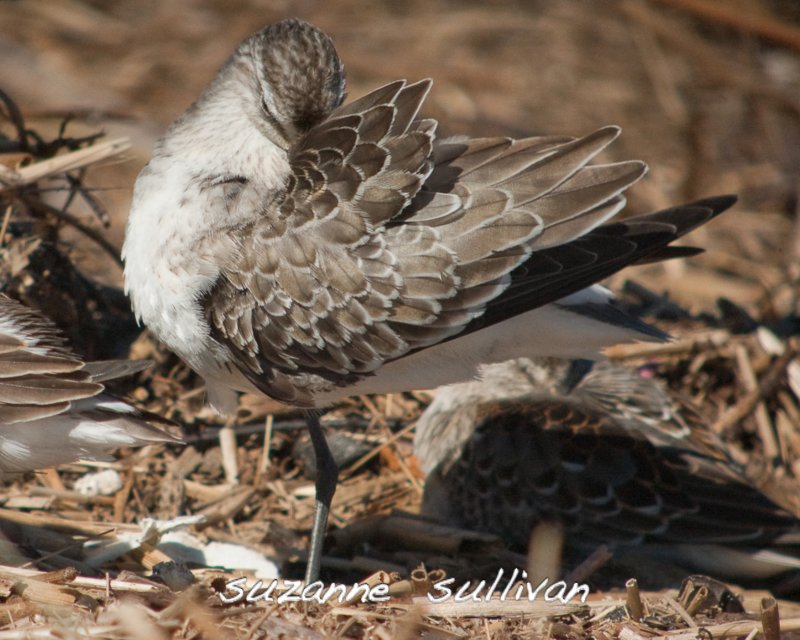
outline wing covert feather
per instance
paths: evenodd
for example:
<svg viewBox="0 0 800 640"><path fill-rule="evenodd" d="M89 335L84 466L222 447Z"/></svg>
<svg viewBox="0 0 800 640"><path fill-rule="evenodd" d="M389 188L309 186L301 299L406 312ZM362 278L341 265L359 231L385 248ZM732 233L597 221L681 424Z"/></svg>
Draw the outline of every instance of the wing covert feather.
<svg viewBox="0 0 800 640"><path fill-rule="evenodd" d="M618 127L606 127L581 138L537 137L520 140L497 138L435 140L436 121L417 119L432 82L426 80L412 84L396 81L335 110L309 130L290 151L291 174L279 199L265 204L256 221L232 232L237 249L232 260L224 261L218 280L201 301L214 338L228 347L239 370L268 395L287 402L312 403L311 378L342 386L405 354L503 319L498 308L531 309L588 286L594 269L610 273L685 232L687 225L667 225L657 216L639 224L601 226L625 204L623 192L647 170L641 162L587 164L620 134Z"/></svg>

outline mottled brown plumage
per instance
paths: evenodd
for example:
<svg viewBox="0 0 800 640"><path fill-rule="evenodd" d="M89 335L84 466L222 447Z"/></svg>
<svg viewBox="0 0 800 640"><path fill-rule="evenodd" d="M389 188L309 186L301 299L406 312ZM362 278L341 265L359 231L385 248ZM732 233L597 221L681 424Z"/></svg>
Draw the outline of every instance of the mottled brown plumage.
<svg viewBox="0 0 800 640"><path fill-rule="evenodd" d="M116 361L86 363L66 347L60 333L52 323L39 313L0 293L0 474L42 468L79 459L106 459L110 450L123 446L140 446L151 443L179 441L157 424L166 422L156 416L139 411L132 406L105 393L103 382L142 370L148 362Z"/></svg>
<svg viewBox="0 0 800 640"><path fill-rule="evenodd" d="M243 42L201 98L170 129L139 178L125 246L126 282L139 316L208 380L210 393L224 408L232 408L228 388L263 391L271 397L301 406L319 406L350 393L432 386L469 377L477 363L418 381L404 358L556 302L546 313L571 312L574 324L598 331L597 342L661 335L610 307L604 293L585 291L581 302L564 300L630 263L687 253L666 247L673 240L715 216L733 203L730 197L710 199L618 223L602 224L624 205L624 190L643 175L646 165L637 161L589 164L620 132L609 126L583 137L438 139L436 121L419 116L432 82L395 81L343 106L344 73L330 38L307 23L289 20L268 27ZM531 352L558 350L560 343L533 330ZM461 347L443 348L451 358ZM587 356L598 348L588 340Z"/></svg>
<svg viewBox="0 0 800 640"><path fill-rule="evenodd" d="M730 204L730 200L705 201L638 220L591 229L614 213L624 201L621 192L645 172L642 162L585 165L620 133L612 126L580 139L542 137L516 141L506 138L436 141L436 121L418 119L418 112L430 88L430 80L412 84L396 81L334 111L344 81L314 77L324 65L315 64L304 81L322 93L307 100L326 112L304 137L296 137L289 151L291 172L273 213L231 232L237 240L238 257L222 266L220 276L202 302L213 335L232 350L238 366L255 385L277 399L303 405L313 404L314 393L334 386L343 386L406 354L547 303L589 285L704 222ZM331 56L329 42L281 23L280 39L267 49L273 63L295 56L307 56L309 47L317 46L324 62ZM295 84L294 77L273 79L279 98ZM293 92L289 121L302 110ZM287 34L301 33L299 42L287 41ZM281 73L295 72L278 64Z"/></svg>
<svg viewBox="0 0 800 640"><path fill-rule="evenodd" d="M199 99L171 126L137 180L124 249L126 286L139 319L206 379L210 402L224 413L236 409L236 391L256 391L301 407L323 407L347 395L434 387L471 378L480 364L520 356L593 357L604 347L619 341L665 337L660 332L618 311L597 281L634 262L687 254L666 245L727 209L736 198L713 198L618 223L604 224L625 205L624 191L645 173L643 162L591 163L619 135L618 127L606 127L582 137L482 138L438 138L436 121L419 115L433 83L394 81L344 105L344 71L330 39L315 27L295 19L269 26L243 41ZM320 431L311 426L318 459L327 451Z"/></svg>
<svg viewBox="0 0 800 640"><path fill-rule="evenodd" d="M323 120L342 101L345 81L342 65L330 39L324 34L316 30L302 28L296 21L285 21L268 26L263 32L263 37L270 42L270 46L261 49L261 64L272 71L276 98L272 105L265 105L265 114L282 127L286 141L292 141ZM275 113L270 112L275 107Z"/></svg>
<svg viewBox="0 0 800 640"><path fill-rule="evenodd" d="M487 368L482 381L442 389L418 423L415 446L427 475L424 511L451 524L498 534L516 547L526 548L533 528L541 521L555 521L563 525L568 547L588 551L601 544L624 550L655 545L661 555L686 561L679 546L716 544L745 549L800 542L800 522L752 485L721 442L690 407L677 404L658 383L622 367L601 362L571 391L560 390L552 370L522 359ZM784 556L771 567L775 572L800 567L800 559ZM733 565L713 567L728 575L746 575L746 562L737 574Z"/></svg>

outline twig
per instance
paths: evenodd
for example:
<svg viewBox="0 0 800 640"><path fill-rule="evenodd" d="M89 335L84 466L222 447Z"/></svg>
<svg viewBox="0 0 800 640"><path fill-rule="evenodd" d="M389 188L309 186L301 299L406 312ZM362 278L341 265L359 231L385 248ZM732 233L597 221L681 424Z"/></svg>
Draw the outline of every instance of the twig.
<svg viewBox="0 0 800 640"><path fill-rule="evenodd" d="M613 556L606 545L602 545L594 551L564 578L566 584L582 583L609 561Z"/></svg>
<svg viewBox="0 0 800 640"><path fill-rule="evenodd" d="M43 178L73 171L95 164L103 160L120 154L130 148L131 144L128 138L118 138L113 140L94 144L84 148L66 153L13 170L0 167L0 191L4 188L15 188L34 183Z"/></svg>
<svg viewBox="0 0 800 640"><path fill-rule="evenodd" d="M748 393L732 407L725 412L711 428L717 433L723 433L751 414L756 408L761 400L769 395L780 382L781 376L791 360L798 354L796 348L791 347L779 358L773 364L761 380L757 387Z"/></svg>
<svg viewBox="0 0 800 640"><path fill-rule="evenodd" d="M416 425L415 423L411 423L371 450L349 466L346 472L350 475L368 462L385 448L390 446L398 440L412 431Z"/></svg>
<svg viewBox="0 0 800 640"><path fill-rule="evenodd" d="M236 414L230 416L223 427L218 433L223 468L225 473L226 483L230 485L237 485L239 472L238 463L236 433L233 426L236 421Z"/></svg>
<svg viewBox="0 0 800 640"><path fill-rule="evenodd" d="M113 496L95 495L85 495L72 490L32 486L28 492L30 496L40 496L53 497L59 500L66 501L70 501L79 504L95 504L107 506L113 506L115 500Z"/></svg>
<svg viewBox="0 0 800 640"><path fill-rule="evenodd" d="M543 618L575 614L587 605L581 604L579 600L573 603L550 602L542 600L530 601L525 597L519 600L509 599L503 601L495 599L488 601L476 601L456 602L451 599L442 602L432 603L427 596L418 596L413 599L414 604L421 607L424 615L434 617L451 617L455 618L496 616L501 617L512 617L525 616L529 618Z"/></svg>
<svg viewBox="0 0 800 640"><path fill-rule="evenodd" d="M12 206L8 205L4 214L2 223L2 227L0 227L0 246L3 246L5 243L5 236L11 216L12 212Z"/></svg>
<svg viewBox="0 0 800 640"><path fill-rule="evenodd" d="M70 586L85 588L97 589L105 592L107 588L121 592L148 593L152 593L160 591L167 591L165 586L139 579L140 581L130 581L118 579L108 581L104 578L92 578L79 576L70 582ZM29 569L23 569L2 565L0 568L0 575L5 577L7 576L37 578L48 573Z"/></svg>
<svg viewBox="0 0 800 640"><path fill-rule="evenodd" d="M800 51L800 29L787 22L781 22L761 12L749 11L741 4L735 5L718 1L710 2L706 0L655 0L663 4L690 13L709 22L724 25L735 29Z"/></svg>
<svg viewBox="0 0 800 640"><path fill-rule="evenodd" d="M64 555L65 552L71 549L80 548L89 540L99 540L104 536L115 532L115 528L110 528L84 540L77 540L54 551L37 557L35 563L43 563L50 559ZM47 574L39 579L49 581L55 581L51 574ZM71 580L77 575L77 570L73 569L74 573L65 574L72 576L68 579ZM34 561L30 561L23 566L23 569L33 565Z"/></svg>
<svg viewBox="0 0 800 640"><path fill-rule="evenodd" d="M91 537L102 535L112 526L118 531L138 532L140 528L136 525L117 523L113 524L87 521L70 520L46 513L35 514L15 511L10 509L0 508L0 520L16 523L22 525L46 528L72 535L83 535Z"/></svg>
<svg viewBox="0 0 800 640"><path fill-rule="evenodd" d="M626 602L628 611L631 619L637 622L641 621L644 616L644 609L640 594L637 580L635 578L631 578L626 581Z"/></svg>
<svg viewBox="0 0 800 640"><path fill-rule="evenodd" d="M778 457L780 450L776 438L775 431L765 405L761 396L754 409L755 418L758 432L761 440L765 457L769 460L774 460ZM751 365L746 348L742 344L736 346L736 361L746 390L750 392L758 389L758 381ZM781 373L785 370L781 368Z"/></svg>
<svg viewBox="0 0 800 640"><path fill-rule="evenodd" d="M684 355L697 350L718 348L728 344L731 338L730 332L721 329L705 332L701 332L691 337L681 338L665 343L643 343L621 344L605 349L604 353L612 360L628 360L632 359Z"/></svg>
<svg viewBox="0 0 800 640"><path fill-rule="evenodd" d="M17 142L19 143L21 151L26 152L30 150L27 137L27 132L21 110L8 94L0 89L0 101L5 104L8 114L8 118L15 128L17 135Z"/></svg>
<svg viewBox="0 0 800 640"><path fill-rule="evenodd" d="M45 213L52 215L72 226L92 240L102 248L114 261L118 266L122 267L123 263L121 259L119 250L100 233L94 229L81 222L78 218L67 212L51 206L41 201L31 198L25 197L24 201L27 207L34 211Z"/></svg>
<svg viewBox="0 0 800 640"><path fill-rule="evenodd" d="M746 620L726 623L703 627L703 634L705 637L718 638L723 638L735 636L744 636L750 633L754 629L761 630L761 621ZM669 635L655 636L650 640L696 640L699 636L697 628L689 631L681 633L670 633ZM793 618L784 621L781 626L783 631L793 631L800 630L800 618Z"/></svg>
<svg viewBox="0 0 800 640"><path fill-rule="evenodd" d="M563 525L557 521L543 520L534 527L529 540L527 559L527 569L530 582L534 584L538 584L545 579L552 581L561 574L562 552L564 544L564 532Z"/></svg>
<svg viewBox="0 0 800 640"><path fill-rule="evenodd" d="M271 442L273 430L274 414L270 413L266 418L264 428L264 442L257 472L257 479L262 477L266 472L270 465L270 458Z"/></svg>
<svg viewBox="0 0 800 640"><path fill-rule="evenodd" d="M691 616L681 604L674 598L670 596L665 596L666 601L676 612L686 624L687 626L696 628L697 626L694 620Z"/></svg>
<svg viewBox="0 0 800 640"><path fill-rule="evenodd" d="M324 428L329 429L350 428L354 430L366 427L367 422L358 416L353 416L346 419L324 419L322 423ZM219 431L224 427L210 427L197 434L190 434L185 437L186 444L195 444L211 442L219 438ZM272 429L276 432L289 432L306 430L307 426L304 420L291 418L292 419L282 419L274 423ZM238 437L264 433L264 423L260 421L243 424L237 424L232 427ZM398 420L392 419L392 424L397 424Z"/></svg>
<svg viewBox="0 0 800 640"><path fill-rule="evenodd" d="M761 602L761 621L765 640L780 640L780 621L778 605L775 599L771 597L764 597Z"/></svg>

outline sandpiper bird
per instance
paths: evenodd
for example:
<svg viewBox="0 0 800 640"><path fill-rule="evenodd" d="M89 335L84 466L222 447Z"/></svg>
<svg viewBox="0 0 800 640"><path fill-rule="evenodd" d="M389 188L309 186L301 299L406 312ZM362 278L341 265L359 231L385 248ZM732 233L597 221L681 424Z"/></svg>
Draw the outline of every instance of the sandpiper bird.
<svg viewBox="0 0 800 640"><path fill-rule="evenodd" d="M122 361L106 361L86 362L64 346L64 340L57 328L41 314L0 293L0 476L53 466L78 460L108 460L109 452L119 447L138 446L161 442L180 442L157 424L166 422L151 414L147 414L106 392L103 382L141 371L148 362Z"/></svg>
<svg viewBox="0 0 800 640"><path fill-rule="evenodd" d="M623 191L645 173L646 165L637 161L593 165L589 162L618 136L619 128L608 126L583 137L437 139L437 121L418 117L432 81L394 81L344 106L344 70L330 38L305 22L290 19L267 27L243 41L198 100L171 125L136 182L124 249L126 287L138 318L206 380L210 403L225 413L236 408L236 391L255 391L309 410L350 395L429 388L471 378L479 364L524 355L592 357L609 344L627 340L660 338L664 335L614 308L609 291L593 284L631 263L695 253L666 245L731 206L734 197L717 197L616 223L604 223L624 206ZM317 577L324 528L338 473L313 410L306 413L318 467L316 512L306 578Z"/></svg>
<svg viewBox="0 0 800 640"><path fill-rule="evenodd" d="M800 545L800 521L752 485L715 434L692 408L673 399L658 380L644 378L634 370L602 361L581 379L582 362L520 359L484 367L480 381L441 388L416 425L415 451L427 476L422 511L446 523L497 534L515 547L526 548L535 525L544 521L561 523L567 547L587 552L604 543L623 553L644 553L732 579L761 579L800 567L800 558L778 550L785 545Z"/></svg>

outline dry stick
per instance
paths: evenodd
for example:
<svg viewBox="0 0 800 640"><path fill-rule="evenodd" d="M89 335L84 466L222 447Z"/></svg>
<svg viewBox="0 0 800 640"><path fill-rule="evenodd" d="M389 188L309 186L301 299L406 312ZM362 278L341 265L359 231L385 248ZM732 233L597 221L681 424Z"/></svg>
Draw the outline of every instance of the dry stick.
<svg viewBox="0 0 800 640"><path fill-rule="evenodd" d="M256 480L260 479L267 471L270 465L270 459L271 441L273 430L274 414L270 413L266 417L264 428L264 442L262 450L262 454L257 471Z"/></svg>
<svg viewBox="0 0 800 640"><path fill-rule="evenodd" d="M800 451L800 433L796 430L796 425L800 425L800 412L792 396L787 392L782 391L778 393L778 400L786 419L783 423L779 422L778 425L782 432L782 442L784 442L790 451ZM789 461L793 459L793 455L787 453L785 460Z"/></svg>
<svg viewBox="0 0 800 640"><path fill-rule="evenodd" d="M635 578L631 578L625 582L626 590L626 601L629 614L632 620L636 622L641 621L644 616L644 609L640 594L637 580Z"/></svg>
<svg viewBox="0 0 800 640"><path fill-rule="evenodd" d="M410 432L415 428L416 423L411 423L388 439L374 448L348 467L347 472L348 474L352 474L362 466L368 462L379 453L385 447L389 446Z"/></svg>
<svg viewBox="0 0 800 640"><path fill-rule="evenodd" d="M606 564L613 556L606 545L601 545L596 549L584 560L563 579L568 584L581 583Z"/></svg>
<svg viewBox="0 0 800 640"><path fill-rule="evenodd" d="M357 521L331 534L338 548L351 549L361 542L370 542L378 540L391 545L434 553L452 555L458 553L466 541L475 544L490 544L498 539L494 535L463 530L432 522L411 517L397 516L373 515Z"/></svg>
<svg viewBox="0 0 800 640"><path fill-rule="evenodd" d="M12 211L12 206L8 205L3 218L2 227L0 227L0 246L3 246L5 243L5 237Z"/></svg>
<svg viewBox="0 0 800 640"><path fill-rule="evenodd" d="M109 141L96 143L86 147L47 159L39 161L13 171L5 170L0 171L0 191L3 188L10 189L34 183L41 179L81 169L91 165L95 165L101 161L118 155L130 148L131 144L127 138L119 138Z"/></svg>
<svg viewBox="0 0 800 640"><path fill-rule="evenodd" d="M87 538L87 540L77 540L56 550L38 557L35 561L33 559L21 566L24 568L33 567L35 563L41 563L53 558L58 557L68 550L81 547L87 542L92 539L99 540L103 536L108 534L115 533L115 528L110 528L95 535ZM45 577L38 577L37 579L45 580ZM69 579L73 580L77 573Z"/></svg>
<svg viewBox="0 0 800 640"><path fill-rule="evenodd" d="M396 439L391 439L392 434L391 431L383 420L381 423L381 429L388 437L392 444L391 445L394 449L395 459L401 470L413 487L417 494L421 496L423 492L422 483L414 474L397 449L392 446L396 443Z"/></svg>
<svg viewBox="0 0 800 640"><path fill-rule="evenodd" d="M24 203L32 210L50 214L72 226L99 245L114 261L118 266L122 267L123 263L121 259L119 250L101 234L94 229L81 222L78 218L67 212L60 210L45 203L31 198L25 198Z"/></svg>
<svg viewBox="0 0 800 640"><path fill-rule="evenodd" d="M736 424L751 414L764 397L768 396L779 383L782 375L789 363L797 354L797 348L792 346L779 358L773 364L761 380L756 388L748 393L736 404L725 412L716 422L712 428L716 433L722 433Z"/></svg>
<svg viewBox="0 0 800 640"><path fill-rule="evenodd" d="M264 623L281 605L278 601L265 610L263 614L253 621L243 638L243 640L251 640L256 637L256 633L258 633Z"/></svg>
<svg viewBox="0 0 800 640"><path fill-rule="evenodd" d="M67 490L55 468L44 469L41 473L37 473L37 480L42 483L43 486L54 490L67 491Z"/></svg>
<svg viewBox="0 0 800 640"><path fill-rule="evenodd" d="M780 621L778 605L775 599L771 597L764 597L761 602L761 621L765 640L780 640Z"/></svg>
<svg viewBox="0 0 800 640"><path fill-rule="evenodd" d="M670 596L665 596L665 600L676 612L686 624L689 627L697 628L697 625L693 619L682 605L674 598Z"/></svg>
<svg viewBox="0 0 800 640"><path fill-rule="evenodd" d="M542 520L533 529L530 536L528 548L527 563L528 580L533 584L539 584L545 579L552 582L561 574L562 552L564 544L564 532L563 525L558 521Z"/></svg>
<svg viewBox="0 0 800 640"><path fill-rule="evenodd" d="M114 495L113 512L113 517L114 521L121 521L124 519L125 509L128 503L128 498L133 487L134 477L134 473L131 471L125 473L125 482L122 488Z"/></svg>
<svg viewBox="0 0 800 640"><path fill-rule="evenodd" d="M64 518L44 513L35 515L30 513L20 512L10 509L0 508L0 520L6 521L22 525L44 528L46 527L70 535L85 535L91 537L105 535L109 527L113 526L115 531L138 532L140 526L121 523L112 524L87 521L68 520Z"/></svg>
<svg viewBox="0 0 800 640"><path fill-rule="evenodd" d="M233 426L236 421L236 415L234 414L227 419L225 424L218 434L223 467L227 484L232 485L238 484L238 465L236 433Z"/></svg>
<svg viewBox="0 0 800 640"><path fill-rule="evenodd" d="M52 497L59 500L73 502L77 504L97 504L107 506L113 506L115 499L113 496L95 495L85 495L76 491L46 487L32 486L27 493L32 496L39 496Z"/></svg>
<svg viewBox="0 0 800 640"><path fill-rule="evenodd" d="M702 632L705 637L717 638L723 638L747 635L754 629L760 630L761 626L760 621L748 620L743 620L702 627ZM649 640L696 640L698 637L698 629L693 629L685 632L671 633L659 636L654 636ZM784 621L782 625L783 631L795 631L800 630L800 618L793 618Z"/></svg>
<svg viewBox="0 0 800 640"><path fill-rule="evenodd" d="M631 627L625 626L620 630L619 635L619 640L646 640L646 638L632 629Z"/></svg>
<svg viewBox="0 0 800 640"><path fill-rule="evenodd" d="M5 185L10 188L35 182L39 179L74 170L83 169L87 166L121 153L130 147L130 142L126 137L96 144L52 158L38 162L3 176L0 187ZM49 213L71 225L101 246L115 261L120 267L122 264L118 250L101 235L64 210L60 210L30 198L24 198L26 205L32 210L39 210Z"/></svg>
<svg viewBox="0 0 800 640"><path fill-rule="evenodd" d="M731 4L717 1L699 0L656 0L662 4L690 13L707 21L728 26L743 32L757 36L800 51L800 29L787 22L782 22L761 12L748 11L740 4Z"/></svg>
<svg viewBox="0 0 800 640"><path fill-rule="evenodd" d="M71 586L104 591L109 587L117 591L131 591L139 593L152 593L158 591L167 591L165 586L149 582L144 579L128 580L117 579L109 581L105 578L88 578L79 576L70 582ZM32 578L38 578L50 572L44 571L37 571L33 569L24 569L0 565L0 574L5 578L13 577Z"/></svg>
<svg viewBox="0 0 800 640"><path fill-rule="evenodd" d="M769 460L773 460L778 457L780 450L776 439L774 427L770 419L762 395L754 409L757 428L764 450L764 456ZM740 344L735 349L736 362L746 390L750 392L758 389L758 381L751 365L745 346Z"/></svg>
<svg viewBox="0 0 800 640"><path fill-rule="evenodd" d="M4 91L0 90L0 100L5 106L7 110L7 117L16 130L18 144L23 152L28 152L30 149L28 143L28 138L24 118L21 111L16 103Z"/></svg>
<svg viewBox="0 0 800 640"><path fill-rule="evenodd" d="M693 616L699 611L709 595L709 588L705 585L701 585L697 589L690 597L685 606L685 609L688 615Z"/></svg>
<svg viewBox="0 0 800 640"><path fill-rule="evenodd" d="M615 345L604 350L605 355L612 360L624 360L684 355L698 350L719 348L728 344L732 337L727 330L712 330L692 337L680 338L664 343L636 343Z"/></svg>
<svg viewBox="0 0 800 640"><path fill-rule="evenodd" d="M209 427L199 434L188 434L185 438L185 444L209 443L219 438L219 431L224 427ZM361 428L366 426L368 422L354 415L349 419L324 419L323 426L327 429L345 428L349 426ZM273 426L273 431L287 432L294 431L302 431L308 428L304 419L280 418ZM232 427L237 437L263 433L264 429L264 422L260 421L244 424L237 424ZM97 462L90 465L85 461L81 463L86 466L97 465Z"/></svg>

